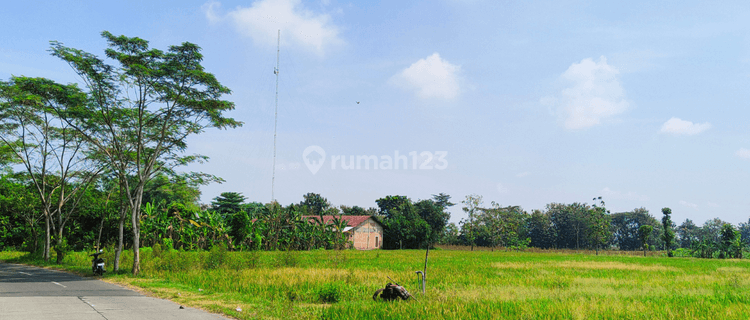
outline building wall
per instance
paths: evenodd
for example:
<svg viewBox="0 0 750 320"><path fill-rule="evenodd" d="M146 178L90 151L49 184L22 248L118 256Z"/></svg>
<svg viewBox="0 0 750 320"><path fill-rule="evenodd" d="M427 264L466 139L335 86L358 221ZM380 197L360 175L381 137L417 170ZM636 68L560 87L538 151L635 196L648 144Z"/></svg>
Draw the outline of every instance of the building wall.
<svg viewBox="0 0 750 320"><path fill-rule="evenodd" d="M383 237L383 230L382 226L371 218L370 218L358 226L350 230L350 240L354 243L354 247L359 250L365 250L378 249L382 247Z"/></svg>

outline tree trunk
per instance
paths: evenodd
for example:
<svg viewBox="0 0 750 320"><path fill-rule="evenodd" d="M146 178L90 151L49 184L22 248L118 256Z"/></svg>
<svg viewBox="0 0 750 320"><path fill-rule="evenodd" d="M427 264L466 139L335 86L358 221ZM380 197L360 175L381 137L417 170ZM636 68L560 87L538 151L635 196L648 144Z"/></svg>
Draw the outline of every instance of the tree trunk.
<svg viewBox="0 0 750 320"><path fill-rule="evenodd" d="M132 220L133 236L133 265L132 272L133 276L137 276L140 271L140 257L139 253L140 241L140 203L141 197L136 197L137 201L133 205L131 213Z"/></svg>
<svg viewBox="0 0 750 320"><path fill-rule="evenodd" d="M103 231L103 227L105 219L105 215L103 215L100 223L99 230L96 242L96 247L97 253L100 249L101 251L101 236Z"/></svg>
<svg viewBox="0 0 750 320"><path fill-rule="evenodd" d="M45 241L43 253L43 257L45 262L49 262L50 258L51 233L50 226L50 217L48 212L45 212Z"/></svg>
<svg viewBox="0 0 750 320"><path fill-rule="evenodd" d="M123 205L121 208L120 217L118 225L118 243L117 247L115 251L115 259L113 267L114 272L119 271L120 265L121 254L123 250L124 240L124 225L127 211Z"/></svg>
<svg viewBox="0 0 750 320"><path fill-rule="evenodd" d="M56 264L62 264L64 257L65 254L63 246L63 238L62 236L63 230L62 226L57 230L56 239L55 249L56 253Z"/></svg>

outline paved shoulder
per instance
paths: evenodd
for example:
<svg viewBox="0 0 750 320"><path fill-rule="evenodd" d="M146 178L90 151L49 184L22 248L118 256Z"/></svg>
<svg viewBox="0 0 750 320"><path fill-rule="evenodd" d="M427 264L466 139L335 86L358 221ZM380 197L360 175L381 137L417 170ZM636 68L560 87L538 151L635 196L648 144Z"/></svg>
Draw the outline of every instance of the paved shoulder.
<svg viewBox="0 0 750 320"><path fill-rule="evenodd" d="M200 310L190 308L180 309L180 306L171 301L144 296L137 292L92 278L86 278L59 271L14 264L0 263L0 320L23 319L69 319L73 320L102 319L114 320L119 319L156 319L160 320L177 319L226 319Z"/></svg>

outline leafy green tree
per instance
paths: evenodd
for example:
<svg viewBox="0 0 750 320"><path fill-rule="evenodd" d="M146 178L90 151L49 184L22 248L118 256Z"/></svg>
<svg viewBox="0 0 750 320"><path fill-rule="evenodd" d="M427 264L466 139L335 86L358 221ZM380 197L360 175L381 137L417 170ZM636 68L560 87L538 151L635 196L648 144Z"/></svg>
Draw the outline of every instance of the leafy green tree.
<svg viewBox="0 0 750 320"><path fill-rule="evenodd" d="M694 224L692 220L686 219L677 229L677 234L680 248L691 248L693 244L700 240L699 233L699 227Z"/></svg>
<svg viewBox="0 0 750 320"><path fill-rule="evenodd" d="M419 215L430 227L430 237L427 241L431 246L438 242L446 227L450 218L450 213L446 210L447 206L454 205L448 201L450 196L441 194L441 199L436 199L434 195L432 200L422 200L414 204L416 210Z"/></svg>
<svg viewBox="0 0 750 320"><path fill-rule="evenodd" d="M666 207L662 209L663 216L662 220L663 232L662 238L669 257L673 257L672 249L673 241L675 237L675 234L673 230L673 223L670 216L672 212L670 208Z"/></svg>
<svg viewBox="0 0 750 320"><path fill-rule="evenodd" d="M444 230L439 243L443 244L452 245L457 245L461 244L460 237L460 230L455 223L449 223Z"/></svg>
<svg viewBox="0 0 750 320"><path fill-rule="evenodd" d="M247 198L240 193L236 192L224 192L214 198L211 204L212 210L218 214L222 219L226 221L230 230L229 235L234 239L235 245L240 245L248 235L245 225L249 224L250 218L247 214L241 207Z"/></svg>
<svg viewBox="0 0 750 320"><path fill-rule="evenodd" d="M661 224L644 208L637 208L632 211L616 213L610 215L610 223L613 243L618 246L620 250L638 250L642 249L642 244L640 240L639 231L640 227L644 225L651 225L653 230L661 230ZM657 245L654 241L653 236L648 239L650 245ZM657 234L660 232L654 232Z"/></svg>
<svg viewBox="0 0 750 320"><path fill-rule="evenodd" d="M211 182L220 182L224 180L213 176L196 173L182 173L166 172L160 171L153 179L149 180L144 188L142 203L162 204L167 206L173 203L180 203L192 210L196 211L201 210L198 203L201 193L200 186L205 185Z"/></svg>
<svg viewBox="0 0 750 320"><path fill-rule="evenodd" d="M718 247L721 242L721 232L722 226L728 223L718 218L714 218L706 221L701 228L698 229L698 236L701 241L707 241L711 243Z"/></svg>
<svg viewBox="0 0 750 320"><path fill-rule="evenodd" d="M432 194L433 198L432 200L439 206L445 209L446 209L455 205L455 203L450 202L450 200L451 196L447 194L443 193L440 193L436 195Z"/></svg>
<svg viewBox="0 0 750 320"><path fill-rule="evenodd" d="M308 193L303 196L304 200L300 202L300 206L306 207L308 211L308 215L319 215L328 210L331 206L330 202L319 194L315 193Z"/></svg>
<svg viewBox="0 0 750 320"><path fill-rule="evenodd" d="M747 223L743 223L745 222L739 224L738 231L740 231L741 237L742 243L743 241L743 246L750 246L750 218Z"/></svg>
<svg viewBox="0 0 750 320"><path fill-rule="evenodd" d="M465 199L461 202L465 205L462 209L467 215L468 221L462 221L462 225L467 225L468 227L465 234L465 237L470 246L472 251L473 251L476 244L476 239L475 220L477 216L480 212L482 203L483 203L482 196L473 194L471 195L467 195Z"/></svg>
<svg viewBox="0 0 750 320"><path fill-rule="evenodd" d="M366 215L370 216L379 214L378 213L378 209L376 208L371 207L367 209L357 206L353 206L341 205L340 204L339 209L342 215Z"/></svg>
<svg viewBox="0 0 750 320"><path fill-rule="evenodd" d="M110 47L104 51L108 58L118 63L117 67L106 64L102 59L81 50L66 47L58 42L52 42L52 54L67 62L82 78L88 89L89 103L64 110L68 123L85 136L120 179L131 218L133 231L133 274L137 275L140 270L140 232L142 197L146 185L160 170L207 159L203 156L184 156L188 137L202 132L208 128L232 128L242 125L236 120L222 116L224 112L232 110L235 105L231 102L220 99L231 91L220 84L212 74L205 72L201 62L203 57L197 45L186 42L163 51L149 48L148 41L136 37L116 36L104 30L102 34ZM119 264L119 252L122 246L118 246L115 264Z"/></svg>
<svg viewBox="0 0 750 320"><path fill-rule="evenodd" d="M376 202L380 208L381 222L384 227L383 248L388 249L415 249L422 248L428 245L431 238L430 230L430 226L425 220L421 218L411 200L403 196L385 196L387 197L376 200Z"/></svg>
<svg viewBox="0 0 750 320"><path fill-rule="evenodd" d="M40 205L39 198L35 190L26 183L25 175L8 173L0 176L0 248L21 248L25 244L26 249L34 254L39 248L39 221L44 218L39 209Z"/></svg>
<svg viewBox="0 0 750 320"><path fill-rule="evenodd" d="M527 222L528 226L527 227L529 234L530 241L530 246L545 249L552 248L556 245L555 241L556 237L552 223L549 214L540 210L533 210Z"/></svg>
<svg viewBox="0 0 750 320"><path fill-rule="evenodd" d="M582 246L589 247L589 239L587 235L589 228L589 208L586 204L574 203L569 205L557 203L552 203L547 205L547 210L550 216L554 232L557 236L556 245L559 248L578 249Z"/></svg>
<svg viewBox="0 0 750 320"><path fill-rule="evenodd" d="M214 198L211 204L211 208L216 212L225 217L229 217L234 213L241 211L241 206L247 198L240 193L236 192L223 192L218 196Z"/></svg>
<svg viewBox="0 0 750 320"><path fill-rule="evenodd" d="M598 255L600 246L604 245L609 242L610 232L610 220L609 213L606 209L605 204L601 196L594 199L594 203L589 211L588 232L589 239L594 246L597 255ZM598 199L600 203L597 206L596 201Z"/></svg>
<svg viewBox="0 0 750 320"><path fill-rule="evenodd" d="M721 233L720 254L719 258L741 258L742 249L741 234L739 231L735 230L734 226L728 223L724 223L721 228Z"/></svg>
<svg viewBox="0 0 750 320"><path fill-rule="evenodd" d="M644 258L646 256L646 252L649 245L648 244L648 240L653 230L653 226L649 225L641 225L639 229L639 236L643 250L644 254Z"/></svg>
<svg viewBox="0 0 750 320"><path fill-rule="evenodd" d="M512 206L502 207L493 201L491 208L481 209L476 221L476 229L480 230L477 236L479 243L483 243L489 246L494 247L498 246L503 247L523 248L527 247L530 241L527 236L526 225L527 214L523 209L518 206Z"/></svg>
<svg viewBox="0 0 750 320"><path fill-rule="evenodd" d="M81 194L97 177L103 168L87 152L89 147L82 135L62 119L58 110L85 105L87 100L85 94L75 85L62 85L43 78L14 77L8 82L0 82L0 144L6 152L11 152L17 161L21 163L37 191L45 221L45 243L43 255L46 262L50 257L51 239L55 240L54 248L57 253L57 263L61 263L67 248L64 232L66 225L72 217Z"/></svg>

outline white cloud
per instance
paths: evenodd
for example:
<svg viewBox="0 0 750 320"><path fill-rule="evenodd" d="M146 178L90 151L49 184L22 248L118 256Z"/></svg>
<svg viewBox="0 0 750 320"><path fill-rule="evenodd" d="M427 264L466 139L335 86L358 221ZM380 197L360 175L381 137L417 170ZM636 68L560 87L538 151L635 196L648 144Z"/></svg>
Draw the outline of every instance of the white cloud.
<svg viewBox="0 0 750 320"><path fill-rule="evenodd" d="M736 153L736 155L744 159L746 159L750 160L750 150L744 148L740 148Z"/></svg>
<svg viewBox="0 0 750 320"><path fill-rule="evenodd" d="M215 11L220 7L220 3L216 2L205 3L202 7L207 19L211 22L218 22L225 18L232 22L240 33L251 38L257 43L265 45L277 45L277 32L281 29L281 41L283 46L288 44L304 48L322 55L333 46L343 43L339 36L339 28L332 23L329 14L317 14L304 8L300 0L261 0L252 3L249 8L239 7L228 13L223 18Z"/></svg>
<svg viewBox="0 0 750 320"><path fill-rule="evenodd" d="M454 65L441 58L437 52L425 58L419 60L391 78L391 82L404 88L409 90L413 90L418 97L424 99L434 98L445 99L454 99L460 92L459 78L460 66Z"/></svg>
<svg viewBox="0 0 750 320"><path fill-rule="evenodd" d="M580 63L573 63L559 78L571 86L562 90L558 97L544 97L540 99L540 103L547 106L556 107L558 114L564 118L564 126L568 129L582 129L600 124L602 120L622 113L629 108L629 104L625 99L625 93L618 78L619 72L617 68L607 64L607 60L603 55L598 62L590 58L583 59Z"/></svg>
<svg viewBox="0 0 750 320"><path fill-rule="evenodd" d="M705 131L711 128L711 124L707 122L702 124L694 123L690 121L686 121L675 117L673 117L663 124L661 128L660 133L667 133L677 135L695 135Z"/></svg>
<svg viewBox="0 0 750 320"><path fill-rule="evenodd" d="M205 14L208 21L213 24L214 23L221 21L221 19L216 12L219 7L220 9L221 3L217 2L213 1L215 2L208 2L201 6L201 8Z"/></svg>
<svg viewBox="0 0 750 320"><path fill-rule="evenodd" d="M632 200L642 202L648 201L650 199L646 196L631 191L627 192L624 192L613 190L607 187L606 187L600 191L605 201L609 199L620 200Z"/></svg>
<svg viewBox="0 0 750 320"><path fill-rule="evenodd" d="M693 203L688 202L683 200L682 200L678 202L680 203L680 204L686 207L692 208L696 210L698 210L698 205Z"/></svg>

